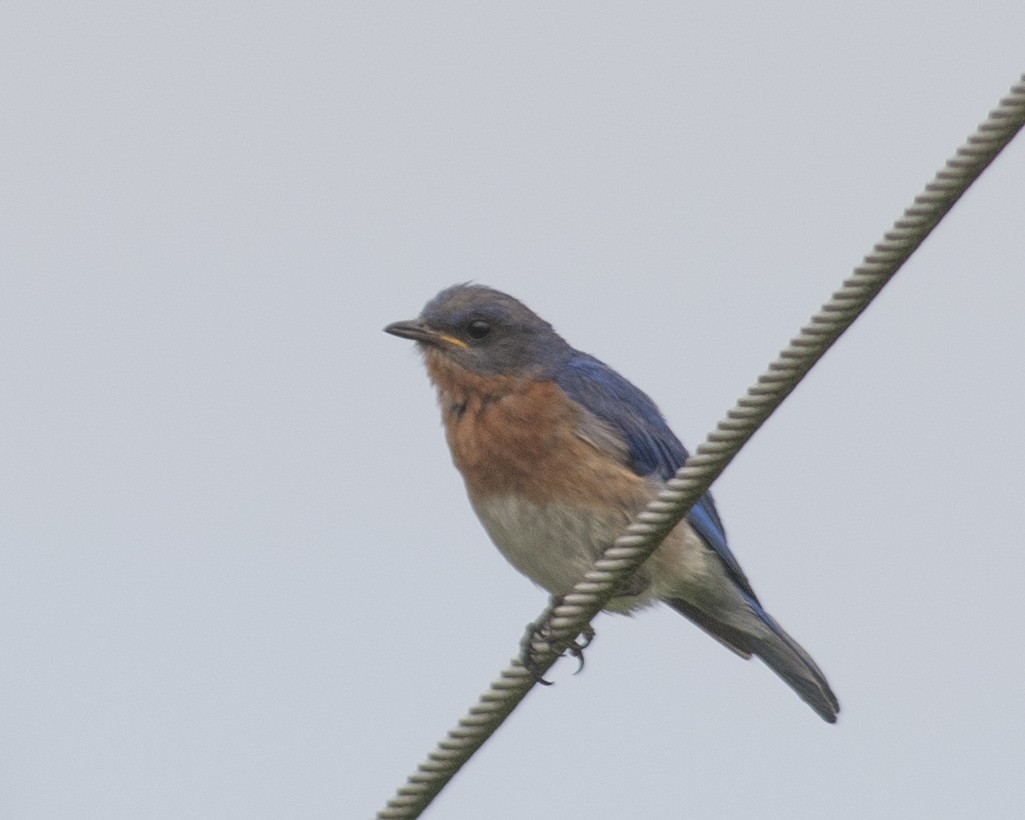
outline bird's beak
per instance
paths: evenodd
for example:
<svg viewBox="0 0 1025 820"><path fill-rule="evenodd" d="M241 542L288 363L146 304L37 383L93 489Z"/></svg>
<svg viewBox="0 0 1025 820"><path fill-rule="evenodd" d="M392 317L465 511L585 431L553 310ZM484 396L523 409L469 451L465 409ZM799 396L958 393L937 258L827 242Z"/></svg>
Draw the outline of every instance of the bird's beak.
<svg viewBox="0 0 1025 820"><path fill-rule="evenodd" d="M384 328L385 332L396 336L413 340L424 344L442 348L451 347L466 348L467 344L460 339L436 330L419 320L410 320L391 323Z"/></svg>

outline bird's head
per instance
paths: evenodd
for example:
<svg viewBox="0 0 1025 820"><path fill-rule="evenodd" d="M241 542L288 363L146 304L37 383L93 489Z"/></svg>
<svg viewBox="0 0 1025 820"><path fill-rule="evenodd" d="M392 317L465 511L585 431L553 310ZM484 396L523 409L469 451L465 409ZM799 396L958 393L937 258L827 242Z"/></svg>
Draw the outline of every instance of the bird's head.
<svg viewBox="0 0 1025 820"><path fill-rule="evenodd" d="M443 290L426 305L417 319L395 322L384 328L387 333L416 341L428 355L441 355L451 363L481 375L544 378L572 354L572 350L550 325L519 301L504 293L482 285L460 284Z"/></svg>

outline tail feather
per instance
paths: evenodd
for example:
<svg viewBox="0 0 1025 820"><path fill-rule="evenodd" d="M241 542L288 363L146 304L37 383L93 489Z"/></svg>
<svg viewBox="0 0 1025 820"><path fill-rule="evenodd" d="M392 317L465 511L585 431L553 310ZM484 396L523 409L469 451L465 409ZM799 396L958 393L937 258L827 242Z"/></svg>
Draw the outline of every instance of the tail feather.
<svg viewBox="0 0 1025 820"><path fill-rule="evenodd" d="M760 623L756 633L736 628L713 617L683 600L674 599L667 602L675 609L740 656L746 658L756 655L828 723L835 723L840 706L824 675L805 650L772 619L756 601L748 600L751 611Z"/></svg>

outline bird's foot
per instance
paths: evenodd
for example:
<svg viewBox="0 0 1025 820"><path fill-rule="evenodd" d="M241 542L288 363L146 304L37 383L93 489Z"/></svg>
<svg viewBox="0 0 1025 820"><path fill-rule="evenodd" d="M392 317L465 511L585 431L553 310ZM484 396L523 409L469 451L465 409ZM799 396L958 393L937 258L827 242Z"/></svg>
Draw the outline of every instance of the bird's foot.
<svg viewBox="0 0 1025 820"><path fill-rule="evenodd" d="M584 651L595 638L595 630L588 624L576 638L570 640L562 639L557 643L553 641L550 619L551 610L560 603L560 599L553 598L551 607L539 620L528 625L521 643L520 661L538 684L551 685L552 681L545 680L538 656L534 648L535 642L546 644L553 652L557 652L560 656L567 653L578 660L578 667L574 674L579 674L585 666Z"/></svg>

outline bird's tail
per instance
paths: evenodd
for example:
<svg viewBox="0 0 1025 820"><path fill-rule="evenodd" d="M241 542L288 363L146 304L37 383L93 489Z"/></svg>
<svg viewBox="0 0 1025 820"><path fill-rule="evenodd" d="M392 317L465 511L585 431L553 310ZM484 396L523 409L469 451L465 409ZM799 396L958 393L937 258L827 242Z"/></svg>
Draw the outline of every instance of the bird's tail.
<svg viewBox="0 0 1025 820"><path fill-rule="evenodd" d="M759 620L758 629L742 630L718 620L684 601L677 599L667 601L671 606L742 657L758 656L827 722L835 724L839 710L839 704L824 675L806 651L754 600L746 596L753 615Z"/></svg>

